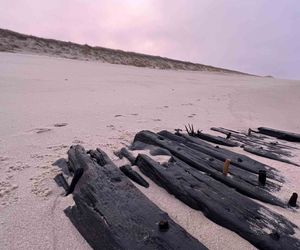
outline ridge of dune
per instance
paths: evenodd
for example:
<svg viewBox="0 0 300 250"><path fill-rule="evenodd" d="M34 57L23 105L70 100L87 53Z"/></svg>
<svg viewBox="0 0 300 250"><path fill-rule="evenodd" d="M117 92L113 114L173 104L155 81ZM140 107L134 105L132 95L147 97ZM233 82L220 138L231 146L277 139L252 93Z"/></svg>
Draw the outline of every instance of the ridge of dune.
<svg viewBox="0 0 300 250"><path fill-rule="evenodd" d="M219 72L224 73L243 74L247 75L247 73L196 63L171 59L169 58L119 50L106 48L97 46L90 46L86 44L83 45L71 42L62 41L37 37L38 36L27 35L4 29L0 29L0 52L27 53L34 54L47 55L65 58L92 61L97 61L114 64L131 65L131 66L164 69L182 70L201 71Z"/></svg>

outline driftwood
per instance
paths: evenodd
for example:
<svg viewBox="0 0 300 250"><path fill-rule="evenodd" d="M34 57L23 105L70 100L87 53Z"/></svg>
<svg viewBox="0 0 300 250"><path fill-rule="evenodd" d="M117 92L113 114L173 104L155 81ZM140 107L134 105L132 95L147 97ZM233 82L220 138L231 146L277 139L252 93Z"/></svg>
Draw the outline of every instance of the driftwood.
<svg viewBox="0 0 300 250"><path fill-rule="evenodd" d="M149 187L149 183L138 173L132 169L130 165L125 165L120 167L120 170L129 178L140 185L147 188Z"/></svg>
<svg viewBox="0 0 300 250"><path fill-rule="evenodd" d="M229 174L238 178L254 186L261 186L257 174L252 173L245 170L237 167L233 165L230 165L229 170L228 169ZM215 158L209 156L200 152L197 152L197 157L201 157L203 160L207 162L207 158L209 160L208 165L216 170L220 172L223 172L224 168L224 162L221 161ZM133 150L139 150L150 149L150 153L152 156L157 155L157 152L166 152L166 149L160 148L162 147L150 145L142 142L135 142L132 147ZM264 190L271 191L278 191L281 189L281 185L275 182L268 180L267 179L265 187L264 185ZM168 151L167 155L172 156L172 154Z"/></svg>
<svg viewBox="0 0 300 250"><path fill-rule="evenodd" d="M203 140L211 142L217 144L231 147L235 147L239 146L239 143L236 142L229 139L224 138L219 136L216 136L201 132L200 132L196 134L196 138L197 137Z"/></svg>
<svg viewBox="0 0 300 250"><path fill-rule="evenodd" d="M294 142L300 142L300 134L284 131L270 128L264 127L259 127L258 129L259 133L264 134L284 140Z"/></svg>
<svg viewBox="0 0 300 250"><path fill-rule="evenodd" d="M211 134L204 133L198 129L196 133L193 126L193 125L188 124L188 126L185 126L186 130L186 131L190 136L197 137L203 140L211 142L217 144L226 146L233 147L239 146L239 143L232 141L228 138L230 137L229 135L231 134L228 134L226 138L223 138L219 136L209 135ZM177 136L178 135L180 134L180 130L177 129L176 132Z"/></svg>
<svg viewBox="0 0 300 250"><path fill-rule="evenodd" d="M241 142L244 144L240 147L243 147L245 151L257 155L267 158L283 162L294 165L299 166L298 164L291 161L285 157L291 157L293 156L291 152L286 149L297 149L297 148L279 143L280 142L273 142L263 141L267 136L262 137L258 135L250 134L252 135L246 135L242 133L236 132L230 132L232 131L227 129L221 128L214 128L213 126L212 130L217 131L221 133L229 135L230 134L232 139L239 142Z"/></svg>
<svg viewBox="0 0 300 250"><path fill-rule="evenodd" d="M98 149L94 151L89 151L90 155L86 153L83 147L78 145L70 148L68 153L70 165L73 171L81 167L84 171L83 175L79 180L74 190L73 195L75 205L66 209L65 212L74 225L87 241L93 249L98 249L185 249L206 249L204 246L173 221L168 215L161 210L140 192L116 166L112 162L104 152ZM160 230L159 225L161 221L167 221L168 225L168 230Z"/></svg>
<svg viewBox="0 0 300 250"><path fill-rule="evenodd" d="M267 141L264 139L271 139L271 136L270 138L266 136L258 134L252 133L250 135L242 132L233 131L229 129L212 127L211 130L219 132L224 134L228 136L230 132L230 137L231 139L249 146L254 146L258 147L259 146L263 146L267 148L269 150L285 156L291 156L291 153L286 149L299 149L297 148L289 145L283 144L277 141ZM256 131L252 130L250 131L254 132Z"/></svg>
<svg viewBox="0 0 300 250"><path fill-rule="evenodd" d="M158 133L158 134L173 141L184 145L190 148L208 155L224 162L227 158L231 160L231 164L235 166L253 173L258 174L260 170L265 170L268 174L268 178L273 179L280 182L284 181L282 176L279 175L278 170L255 160L247 156L237 153L230 151L230 150L218 147L218 146L214 147L208 143L205 142L198 138L196 138L182 134L181 136L175 135L167 131L162 131Z"/></svg>
<svg viewBox="0 0 300 250"><path fill-rule="evenodd" d="M115 155L119 157L121 160L124 157L128 159L128 160L133 166L135 159L135 157L127 150L128 149L124 147L119 151L115 152Z"/></svg>
<svg viewBox="0 0 300 250"><path fill-rule="evenodd" d="M82 168L76 168L74 172L74 176L69 187L69 188L66 193L66 196L72 193L73 193L74 190L77 184L84 172L84 169Z"/></svg>
<svg viewBox="0 0 300 250"><path fill-rule="evenodd" d="M64 158L61 158L57 160L51 165L59 167L65 175L70 176L72 175L69 168L70 168L68 161Z"/></svg>
<svg viewBox="0 0 300 250"><path fill-rule="evenodd" d="M216 223L229 229L235 232L260 249L268 249L272 250L281 249L299 249L300 241L291 236L296 232L294 230L297 226L290 222L282 216L242 195L208 175L196 170L183 162L175 158L165 165L161 165L145 155L138 155L136 163L144 174L186 204L195 209L202 211L204 215Z"/></svg>
<svg viewBox="0 0 300 250"><path fill-rule="evenodd" d="M256 155L271 159L283 162L297 166L299 166L298 164L291 161L287 159L286 159L279 155L270 151L266 150L262 148L250 147L246 146L242 148L247 152L249 152Z"/></svg>
<svg viewBox="0 0 300 250"><path fill-rule="evenodd" d="M172 155L180 159L195 168L208 174L215 179L233 188L239 192L248 196L255 199L268 203L279 206L283 207L287 206L284 203L261 187L253 185L234 175L228 176L224 176L222 172L216 169L209 156L205 158L201 156L199 156L199 152L175 141L170 140L162 136L149 131L142 131L137 133L134 140L134 143L142 142L147 144L159 146L169 150ZM258 175L257 178L258 181Z"/></svg>
<svg viewBox="0 0 300 250"><path fill-rule="evenodd" d="M59 174L54 177L54 179L58 186L63 187L66 192L68 192L69 188L69 185L64 177L62 173Z"/></svg>

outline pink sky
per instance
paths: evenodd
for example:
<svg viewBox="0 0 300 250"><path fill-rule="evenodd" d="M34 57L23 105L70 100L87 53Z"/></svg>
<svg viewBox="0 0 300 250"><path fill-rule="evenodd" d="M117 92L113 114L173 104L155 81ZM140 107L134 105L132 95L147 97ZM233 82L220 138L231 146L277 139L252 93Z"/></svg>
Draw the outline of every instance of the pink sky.
<svg viewBox="0 0 300 250"><path fill-rule="evenodd" d="M264 75L272 75L285 78L300 79L300 0L220 0L216 1L210 0L99 0L53 0L49 1L35 0L0 0L0 27L20 32L44 37L102 46L112 48L158 55L249 72Z"/></svg>

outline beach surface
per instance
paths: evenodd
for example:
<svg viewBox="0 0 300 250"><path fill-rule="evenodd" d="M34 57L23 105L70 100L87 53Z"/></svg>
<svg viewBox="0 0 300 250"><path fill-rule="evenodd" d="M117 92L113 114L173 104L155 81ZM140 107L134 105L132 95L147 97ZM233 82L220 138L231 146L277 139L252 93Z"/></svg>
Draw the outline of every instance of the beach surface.
<svg viewBox="0 0 300 250"><path fill-rule="evenodd" d="M209 132L210 127L222 127L240 130L266 126L300 133L300 81L295 81L225 73L152 69L88 61L75 60L44 56L0 52L0 59L0 249L89 249L89 246L62 211L73 203L72 197L63 197L63 190L56 185L52 178L61 171L52 164L58 159L65 156L71 144L81 144L87 149L99 147L108 153L117 164L121 164L112 152L133 141L134 134L144 129L157 132L164 129L172 131L176 128L183 129L185 124L193 124L198 129ZM210 249L256 249L252 245L234 233L213 223L200 212L190 208L145 177L150 184L149 190L138 186L141 191L190 233ZM295 166L252 155L238 149L234 149L278 169L286 179L283 189L275 195L287 201L292 192L300 192L300 168ZM299 211L267 206L272 210L284 215L300 228L300 218ZM294 161L300 161L299 152ZM299 231L296 236L300 238Z"/></svg>

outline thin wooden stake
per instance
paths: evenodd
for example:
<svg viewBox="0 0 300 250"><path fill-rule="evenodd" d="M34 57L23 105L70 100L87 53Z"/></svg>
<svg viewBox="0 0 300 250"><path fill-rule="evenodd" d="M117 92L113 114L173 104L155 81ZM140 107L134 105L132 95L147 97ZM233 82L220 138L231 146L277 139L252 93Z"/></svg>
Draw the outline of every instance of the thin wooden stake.
<svg viewBox="0 0 300 250"><path fill-rule="evenodd" d="M226 159L224 163L223 174L223 175L227 176L227 175L229 171L230 160L228 159Z"/></svg>
<svg viewBox="0 0 300 250"><path fill-rule="evenodd" d="M263 185L264 187L266 183L266 170L259 170L259 174L258 178L259 184Z"/></svg>

